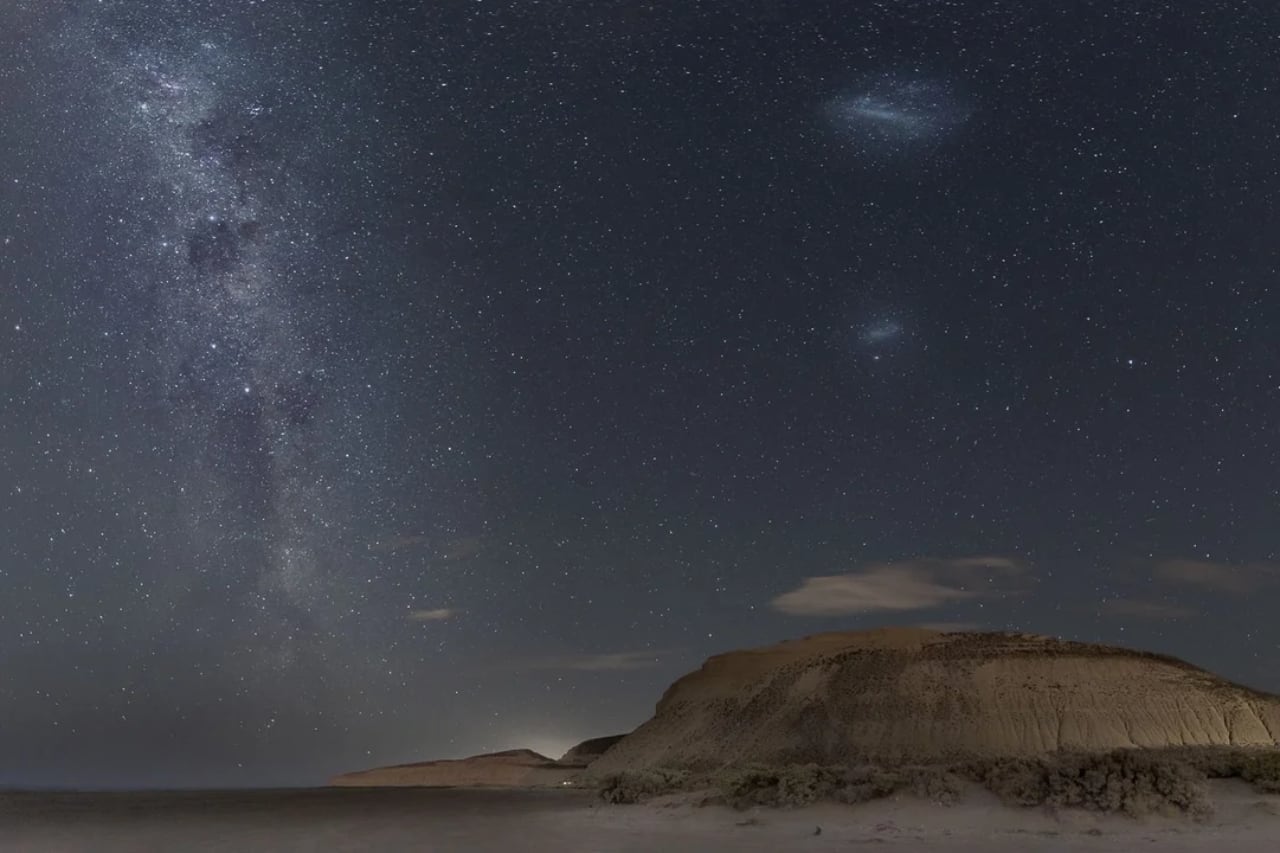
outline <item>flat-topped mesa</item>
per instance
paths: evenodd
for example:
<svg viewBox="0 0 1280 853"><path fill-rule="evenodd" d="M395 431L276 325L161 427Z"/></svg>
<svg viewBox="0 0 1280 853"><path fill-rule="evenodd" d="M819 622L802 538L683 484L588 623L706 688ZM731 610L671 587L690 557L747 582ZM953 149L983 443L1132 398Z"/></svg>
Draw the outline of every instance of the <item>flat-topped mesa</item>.
<svg viewBox="0 0 1280 853"><path fill-rule="evenodd" d="M1126 747L1280 746L1280 698L1234 684L1180 660L1161 655L1029 634L941 632L915 628L889 628L870 631L825 633L774 645L713 656L698 670L679 679L663 694L653 717L591 764L592 776L624 769L667 767L701 770L732 764L758 764L936 761L970 757L1025 756L1067 750L1096 752Z"/></svg>
<svg viewBox="0 0 1280 853"><path fill-rule="evenodd" d="M339 775L330 780L329 785L349 787L384 787L407 786L438 787L550 787L562 785L573 777L581 768L564 766L549 758L527 749L517 749L457 759L430 761L383 767Z"/></svg>

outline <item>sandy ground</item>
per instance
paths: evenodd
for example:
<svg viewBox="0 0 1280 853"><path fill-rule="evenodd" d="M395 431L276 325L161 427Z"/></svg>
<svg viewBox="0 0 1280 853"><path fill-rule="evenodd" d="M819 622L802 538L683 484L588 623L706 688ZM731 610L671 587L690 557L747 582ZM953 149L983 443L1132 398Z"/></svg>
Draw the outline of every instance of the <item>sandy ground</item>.
<svg viewBox="0 0 1280 853"><path fill-rule="evenodd" d="M588 792L412 789L318 789L277 791L129 793L0 793L0 849L6 853L164 851L500 851L622 853L669 851L745 852L886 850L901 851L1143 851L1280 851L1280 796L1257 795L1242 783L1213 783L1217 814L1200 825L1184 819L1156 818L1141 821L1079 812L1008 809L981 791L972 791L962 804L949 807L904 797L854 807L825 805L795 810L736 811L715 807L694 807L684 797L637 806L600 806Z"/></svg>

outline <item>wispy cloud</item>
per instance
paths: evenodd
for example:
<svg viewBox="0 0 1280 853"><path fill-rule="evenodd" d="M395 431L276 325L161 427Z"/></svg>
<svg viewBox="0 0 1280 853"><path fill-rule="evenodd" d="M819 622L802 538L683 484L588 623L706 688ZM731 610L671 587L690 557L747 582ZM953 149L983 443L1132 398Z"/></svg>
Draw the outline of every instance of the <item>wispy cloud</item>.
<svg viewBox="0 0 1280 853"><path fill-rule="evenodd" d="M462 560L476 555L483 549L483 541L478 537L461 537L443 543L438 550L438 556L445 561Z"/></svg>
<svg viewBox="0 0 1280 853"><path fill-rule="evenodd" d="M642 669L656 666L661 663L662 652L650 651L630 651L606 653L568 655L535 662L534 667L540 669L554 669L584 671L622 671Z"/></svg>
<svg viewBox="0 0 1280 853"><path fill-rule="evenodd" d="M942 622L933 622L919 623L918 627L943 633L964 632L976 632L986 630L986 627L980 623L975 622L953 621L946 621Z"/></svg>
<svg viewBox="0 0 1280 853"><path fill-rule="evenodd" d="M1008 580L1022 573L1022 566L1011 558L995 556L978 556L954 559L920 559L891 563L874 564L856 572L806 578L798 588L778 596L771 603L774 608L789 615L830 616L886 611L907 611L928 609L1008 592Z"/></svg>
<svg viewBox="0 0 1280 853"><path fill-rule="evenodd" d="M1103 601L1101 608L1104 613L1111 616L1158 620L1165 619L1186 618L1194 615L1194 611L1182 605L1171 602L1145 599L1119 598Z"/></svg>
<svg viewBox="0 0 1280 853"><path fill-rule="evenodd" d="M369 542L367 546L370 551L377 553L394 553L410 549L427 549L430 556L443 561L453 561L466 559L477 554L482 550L483 542L479 537L460 537L449 540L434 540L426 535L418 534L389 534Z"/></svg>
<svg viewBox="0 0 1280 853"><path fill-rule="evenodd" d="M1223 562L1199 560L1176 559L1161 562L1156 565L1154 572L1156 578L1168 582L1196 586L1230 594L1246 594L1272 583L1280 582L1280 564L1258 562L1245 564L1234 564Z"/></svg>
<svg viewBox="0 0 1280 853"><path fill-rule="evenodd" d="M428 543L428 537L424 535L412 534L391 534L369 542L367 547L371 551L379 553L390 553Z"/></svg>
<svg viewBox="0 0 1280 853"><path fill-rule="evenodd" d="M1021 571L1020 563L1011 558L996 556L974 556L976 557L958 558L942 561L930 560L920 561L926 563L942 563L957 569L985 569L1002 570L1006 572L1016 573Z"/></svg>
<svg viewBox="0 0 1280 853"><path fill-rule="evenodd" d="M448 608L438 608L434 609L421 609L409 611L407 618L411 621L420 622L432 622L447 621L454 618L459 614L459 610Z"/></svg>

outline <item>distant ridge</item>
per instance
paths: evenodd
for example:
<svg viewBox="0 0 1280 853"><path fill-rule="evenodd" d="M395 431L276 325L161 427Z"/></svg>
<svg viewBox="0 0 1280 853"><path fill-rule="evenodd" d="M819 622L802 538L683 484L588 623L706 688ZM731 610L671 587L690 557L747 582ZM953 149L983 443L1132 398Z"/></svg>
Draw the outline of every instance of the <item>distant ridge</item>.
<svg viewBox="0 0 1280 853"><path fill-rule="evenodd" d="M435 787L542 787L559 786L580 771L581 767L568 767L529 749L516 749L480 755L462 759L451 759L401 764L342 774L330 780L329 785L347 787L387 787L410 786Z"/></svg>

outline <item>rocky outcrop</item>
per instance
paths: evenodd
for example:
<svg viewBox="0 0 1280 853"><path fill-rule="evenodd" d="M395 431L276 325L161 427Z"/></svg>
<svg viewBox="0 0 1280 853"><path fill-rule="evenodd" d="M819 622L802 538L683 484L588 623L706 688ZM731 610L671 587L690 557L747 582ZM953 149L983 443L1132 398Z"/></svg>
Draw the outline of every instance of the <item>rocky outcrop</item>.
<svg viewBox="0 0 1280 853"><path fill-rule="evenodd" d="M512 750L453 760L441 760L382 767L340 775L330 780L329 785L351 787L382 787L405 786L438 787L545 787L562 786L579 773L581 768L568 767L530 750Z"/></svg>
<svg viewBox="0 0 1280 853"><path fill-rule="evenodd" d="M1065 750L1082 751L1196 745L1276 746L1280 731L1280 698L1233 684L1182 661L1161 655L1024 634L938 632L921 629L884 629L872 631L822 634L766 647L718 655L672 685L659 702L653 717L591 764L592 776L624 769L670 767L700 770L728 764L761 764L932 761L969 757L1026 756Z"/></svg>

